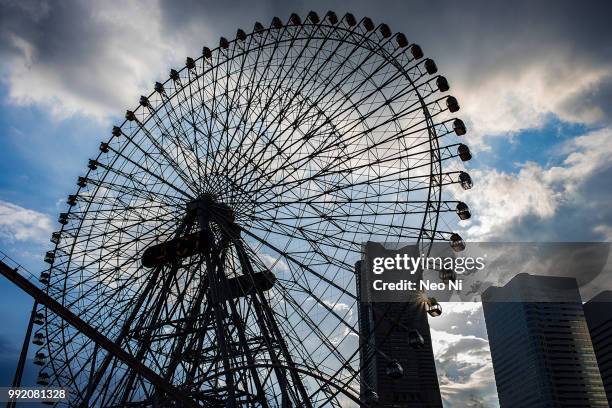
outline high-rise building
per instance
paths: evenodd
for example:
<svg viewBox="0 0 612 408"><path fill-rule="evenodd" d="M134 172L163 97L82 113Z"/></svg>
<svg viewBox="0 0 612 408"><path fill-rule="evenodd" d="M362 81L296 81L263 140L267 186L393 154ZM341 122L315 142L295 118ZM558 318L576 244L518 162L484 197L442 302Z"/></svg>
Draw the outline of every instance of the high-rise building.
<svg viewBox="0 0 612 408"><path fill-rule="evenodd" d="M597 360L608 400L612 405L612 291L604 291L594 297L588 302L584 304L584 310Z"/></svg>
<svg viewBox="0 0 612 408"><path fill-rule="evenodd" d="M532 408L565 407L606 408L608 405L590 337L576 280L572 278L530 275L523 273L516 276L503 287L490 287L482 294L483 306L498 394L501 408L528 407Z"/></svg>
<svg viewBox="0 0 612 408"><path fill-rule="evenodd" d="M422 300L418 301L415 297L418 293L413 293L407 302L366 302L361 279L365 276L365 263L375 257L393 257L398 251L389 250L378 244L370 242L365 247L365 262L360 261L356 264L358 281L357 288L360 304L358 312L361 343L360 348L361 369L360 376L362 400L373 402L373 397L378 402L375 406L383 408L441 408L442 404L432 347L426 307Z"/></svg>

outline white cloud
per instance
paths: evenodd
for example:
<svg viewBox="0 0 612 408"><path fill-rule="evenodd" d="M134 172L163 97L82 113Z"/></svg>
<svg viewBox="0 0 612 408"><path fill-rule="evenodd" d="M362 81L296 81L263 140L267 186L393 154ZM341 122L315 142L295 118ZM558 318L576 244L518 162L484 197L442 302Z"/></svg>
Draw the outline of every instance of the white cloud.
<svg viewBox="0 0 612 408"><path fill-rule="evenodd" d="M446 376L441 377L441 391L444 402L444 406L448 408L453 407L464 408L468 407L491 408L499 406L495 386L491 381L494 376L491 364L485 364L474 370L464 382L453 381Z"/></svg>
<svg viewBox="0 0 612 408"><path fill-rule="evenodd" d="M146 3L95 0L87 3L67 2L62 5L39 2L7 3L4 41L11 52L3 56L5 68L4 82L8 85L10 101L19 105L42 104L59 117L82 113L99 117L121 114L124 109L135 104L139 94L151 89L154 80L166 77L169 66L183 63L186 55L198 52L204 40L227 36L239 25L248 30L255 20L278 14L282 17L295 10L303 14L308 10L265 1L249 6L248 12L235 14L230 6L191 2L166 2L159 0ZM608 63L595 62L592 54L577 58L576 50L562 40L567 38L557 34L555 41L534 47L514 25L497 13L489 19L499 23L493 30L484 24L473 25L450 43L428 24L420 25L434 16L430 10L419 10L420 15L408 24L404 16L414 11L401 7L395 15L386 14L384 20L397 29L418 27L418 39L428 49L443 39L444 45L431 57L449 61L439 67L450 76L453 94L459 97L462 108L461 115L471 123L472 140L488 135L501 134L542 126L550 113L570 122L592 123L605 117L607 109L600 99L584 97L597 93L601 86L612 78L612 70ZM551 28L561 27L563 36L572 35L559 17L564 9L552 10L545 10ZM465 8L449 3L444 17L436 13L435 18L448 19L454 14L473 19L475 14L464 16ZM385 6L374 9L366 2L356 5L356 15L384 12ZM547 33L531 29L531 34L547 39ZM495 40L508 40L502 47ZM589 52L585 46L580 51Z"/></svg>
<svg viewBox="0 0 612 408"><path fill-rule="evenodd" d="M482 308L481 303L477 302L442 302L442 306L445 315L456 314L465 314L467 318L470 317L480 312Z"/></svg>
<svg viewBox="0 0 612 408"><path fill-rule="evenodd" d="M30 24L26 27L20 27L7 34L8 47L13 51L4 61L4 82L7 87L9 101L18 106L41 105L56 118L62 119L75 114L83 114L103 119L113 115L122 115L125 110L136 106L139 94L151 92L155 79L166 78L170 64L184 60L189 45L177 38L167 38L163 29L160 8L157 2L150 2L145 5L139 2L95 1L94 4L69 3L64 6L56 5L45 10L21 9L22 17ZM47 38L41 39L38 31L42 31Z"/></svg>
<svg viewBox="0 0 612 408"><path fill-rule="evenodd" d="M529 216L542 220L554 220L561 206L598 204L589 202L582 188L597 175L612 169L612 161L608 160L612 153L612 144L608 143L612 135L612 128L608 127L575 138L561 145L557 153L561 160L559 165L546 168L532 162L523 163L518 173L509 173L491 169L473 171L473 177L476 182L474 188L466 193L459 192L459 196L470 203L474 216L472 220L465 224L468 238L472 240L483 240L504 237L504 233L513 228L517 222ZM593 232L604 232L603 226L592 225Z"/></svg>
<svg viewBox="0 0 612 408"><path fill-rule="evenodd" d="M323 303L334 310L335 311L342 315L341 311L345 313L349 311L349 317L347 320L351 321L350 320L350 316L352 315L352 311L350 306L348 304L336 301L332 301L323 299Z"/></svg>
<svg viewBox="0 0 612 408"><path fill-rule="evenodd" d="M542 168L532 163L528 163L516 174L502 172L495 170L482 170L474 171L473 179L478 181L465 199L469 201L474 217L467 228L468 238L473 240L484 239L498 235L506 229L516 219L531 214L544 218L553 216L558 202L557 192L543 179Z"/></svg>
<svg viewBox="0 0 612 408"><path fill-rule="evenodd" d="M552 167L544 172L547 182L561 184L567 193L573 193L587 178L612 168L612 161L609 160L612 153L612 145L609 140L612 139L612 127L607 127L573 139L561 146L560 153L567 155L566 156L561 166Z"/></svg>
<svg viewBox="0 0 612 408"><path fill-rule="evenodd" d="M24 241L47 242L53 229L53 225L50 217L45 214L18 206L8 202L0 200L0 239L8 241Z"/></svg>
<svg viewBox="0 0 612 408"><path fill-rule="evenodd" d="M594 227L594 232L603 236L606 241L612 241L612 226L608 225L598 225Z"/></svg>
<svg viewBox="0 0 612 408"><path fill-rule="evenodd" d="M440 382L441 393L446 407L492 407L497 406L495 386L488 341L477 336L450 333L446 331L432 329L431 333L435 359Z"/></svg>
<svg viewBox="0 0 612 408"><path fill-rule="evenodd" d="M471 125L470 140L479 146L482 136L508 135L528 129L541 128L553 114L565 122L593 124L605 119L605 114L600 105L587 103L580 105L573 100L594 90L599 84L612 79L612 68L595 66L588 61L577 61L571 54L564 50L555 49L537 58L524 60L520 64L510 61L502 61L481 75L476 75L470 71L466 72L456 80L455 92L460 98L462 109L461 114Z"/></svg>
<svg viewBox="0 0 612 408"><path fill-rule="evenodd" d="M270 255L265 253L259 253L258 258L264 263L266 267L270 268L278 272L289 272L289 267L285 261L279 258Z"/></svg>

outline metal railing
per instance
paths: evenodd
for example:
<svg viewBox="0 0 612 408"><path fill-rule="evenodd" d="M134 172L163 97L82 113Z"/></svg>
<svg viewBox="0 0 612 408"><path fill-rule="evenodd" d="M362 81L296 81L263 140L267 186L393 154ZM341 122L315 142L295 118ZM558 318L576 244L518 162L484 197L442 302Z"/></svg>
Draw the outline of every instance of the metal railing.
<svg viewBox="0 0 612 408"><path fill-rule="evenodd" d="M7 254L0 248L0 261L2 262L14 270L18 272L26 277L30 280L37 281L37 277L26 268L11 257Z"/></svg>

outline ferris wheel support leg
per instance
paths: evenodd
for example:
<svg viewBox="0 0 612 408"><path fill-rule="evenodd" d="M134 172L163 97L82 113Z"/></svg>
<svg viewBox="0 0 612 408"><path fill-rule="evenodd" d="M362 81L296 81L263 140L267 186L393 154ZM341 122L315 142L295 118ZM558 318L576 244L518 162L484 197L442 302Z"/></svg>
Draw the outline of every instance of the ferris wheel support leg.
<svg viewBox="0 0 612 408"><path fill-rule="evenodd" d="M294 399L299 400L288 386L288 382L285 371L282 367L282 364L274 350L274 341L270 333L265 324L265 320L260 306L255 294L251 294L251 299L257 315L257 320L264 338L274 365L274 369L281 389L281 408L290 408L291 404L289 394L290 391Z"/></svg>
<svg viewBox="0 0 612 408"><path fill-rule="evenodd" d="M206 292L206 288L204 285L200 285L197 289L197 294L194 298L195 300L188 312L188 317L185 324L181 324L177 327L177 331L191 332L194 329L197 317L201 312L201 306ZM182 336L179 340L172 355L171 356L168 364L168 368L164 376L169 382L174 375L181 361L181 357L188 342L186 336ZM181 292L178 302L182 300L185 292Z"/></svg>
<svg viewBox="0 0 612 408"><path fill-rule="evenodd" d="M152 276L144 290L139 297L137 302L126 322L115 342L116 344L120 345L128 334L130 329L130 325L136 317L142 305L153 288L157 283L157 279L161 272L161 268L156 268ZM81 403L80 407L86 408L89 404L89 401L107 369L113 357L109 352L104 358L100 366L92 377L87 389L87 392Z"/></svg>
<svg viewBox="0 0 612 408"><path fill-rule="evenodd" d="M264 322L267 322L270 326L271 331L275 338L287 363L291 369L290 372L292 380L301 396L303 406L312 408L309 396L305 388L301 378L295 369L295 365L281 332L278 326L272 310L267 300L261 291L257 289L252 298L255 307L262 316ZM236 240L235 244L239 257L240 263L244 273L248 276L254 276L254 271L252 265L241 240Z"/></svg>
<svg viewBox="0 0 612 408"><path fill-rule="evenodd" d="M167 273L158 296L157 296L153 311L149 320L154 321L158 320L160 314L171 284L175 276L179 266L174 265ZM136 356L137 361L142 361L150 347L150 342L153 330L150 326L140 341L140 342ZM121 405L125 405L129 398L134 383L136 379L136 372L131 371L128 378L122 398ZM140 324L139 329L146 323L144 319L141 319L138 323ZM171 384L171 379L164 377L164 380Z"/></svg>
<svg viewBox="0 0 612 408"><path fill-rule="evenodd" d="M209 286L211 290L214 317L215 321L216 336L219 343L226 379L226 385L228 392L228 407L231 408L235 407L235 388L234 376L230 363L223 323L223 319L220 308L217 302L223 294L218 292L220 292L218 272L216 262L211 258L215 255L211 251L205 255L207 271L211 272L209 279Z"/></svg>
<svg viewBox="0 0 612 408"><path fill-rule="evenodd" d="M288 382L285 371L281 368L282 365L274 349L275 342L266 326L261 308L254 294L251 294L252 301L257 317L257 321L266 347L273 362L273 367L281 392L281 408L291 408L291 401L287 391L292 391L287 385ZM238 329L239 336L247 357L253 378L256 383L261 402L264 406L268 406L263 388L261 389L259 377L256 367L255 360L250 351L244 332L244 323L237 312L233 299L229 299L229 302L234 322ZM224 244L224 250L228 247L231 241L236 245L241 245L240 241L235 241L236 235L234 235L238 230L233 222L227 223L222 220L219 225L225 235ZM241 268L246 271L241 255L239 255ZM300 400L291 392L291 393L295 401ZM221 274L225 274L222 265L221 267ZM252 277L248 272L243 274ZM242 252L236 247L239 254Z"/></svg>
<svg viewBox="0 0 612 408"><path fill-rule="evenodd" d="M34 301L32 310L28 324L18 363L12 385L12 388L16 388L20 387L24 368L27 355L29 347L29 343L31 336L33 326L33 322L36 311L38 305L38 301ZM7 404L7 408L12 408L16 407L16 401L9 401Z"/></svg>
<svg viewBox="0 0 612 408"><path fill-rule="evenodd" d="M194 402L188 398L171 384L167 383L156 373L138 361L131 355L125 351L116 343L109 339L58 302L17 272L1 261L0 262L0 273L13 283L30 295L39 303L43 305L62 319L74 327L101 347L132 369L136 371L153 385L179 402L185 407L195 407Z"/></svg>
<svg viewBox="0 0 612 408"><path fill-rule="evenodd" d="M233 300L230 298L229 303L233 321L237 328L237 332L247 358L247 361L250 367L251 375L256 387L258 400L264 408L268 408L269 406L266 400L265 393L256 368L255 367L255 359L248 345L247 339L245 335L245 330L244 323L237 310Z"/></svg>
<svg viewBox="0 0 612 408"><path fill-rule="evenodd" d="M86 390L86 395L88 396L92 395L93 391L93 383L94 375L96 371L95 368L99 350L100 346L96 343L94 347L94 349L92 353L92 358L90 371Z"/></svg>

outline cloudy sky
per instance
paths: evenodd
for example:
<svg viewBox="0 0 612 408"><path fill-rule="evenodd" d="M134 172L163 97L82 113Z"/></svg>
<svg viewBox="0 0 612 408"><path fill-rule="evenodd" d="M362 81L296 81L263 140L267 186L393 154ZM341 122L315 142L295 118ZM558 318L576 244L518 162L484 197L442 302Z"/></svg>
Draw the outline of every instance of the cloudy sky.
<svg viewBox="0 0 612 408"><path fill-rule="evenodd" d="M347 11L389 24L394 31L402 31L435 59L462 106L461 117L470 125L469 142L476 155L469 168L476 184L462 199L470 204L474 218L461 227L465 236L473 240L609 241L612 237L612 182L612 27L609 23L612 7L607 1L418 1L322 1L316 2L224 1L208 2L186 1L65 1L57 2L0 0L0 247L34 271L41 269L41 254L49 247L48 236L57 227L55 219L78 175L128 107L136 105L139 95L150 91L154 82L167 77L168 68L182 66L186 55L197 56L203 45L215 45L220 35L232 37L238 27L249 29L256 20L267 24L275 14L285 19L294 11L304 15L311 9L322 14L331 8L340 15ZM448 406L493 407L497 405L482 311L478 305L462 305L432 323L440 380ZM0 333L0 384L8 384L28 312L29 300L2 280L0 284L0 319L5 323Z"/></svg>

